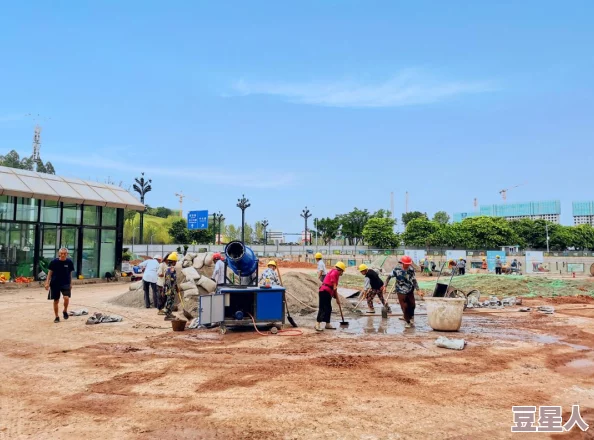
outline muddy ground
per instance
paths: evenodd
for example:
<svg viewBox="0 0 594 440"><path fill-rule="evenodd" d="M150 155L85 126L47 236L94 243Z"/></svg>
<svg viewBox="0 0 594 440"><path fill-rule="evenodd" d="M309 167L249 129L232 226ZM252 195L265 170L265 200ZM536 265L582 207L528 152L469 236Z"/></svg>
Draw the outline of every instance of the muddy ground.
<svg viewBox="0 0 594 440"><path fill-rule="evenodd" d="M54 325L51 304L40 287L0 293L0 439L319 439L405 439L594 438L594 299L527 299L525 305L549 304L557 308L554 315L518 312L516 307L500 311L479 310L465 313L461 332L447 336L462 337L469 343L463 352L437 348L433 343L440 334L427 327L423 306L418 308L417 328L405 329L397 316L383 322L380 316L369 317L349 316L350 328L315 334L310 317L294 317L303 327L303 337L261 336L252 331L231 331L221 336L216 329L173 333L154 309L133 309L114 306L105 302L128 288L124 284L82 286L74 289L71 308L115 313L125 316L121 323L86 326L86 317L74 317ZM566 434L511 434L512 405L562 405L566 422L572 404L580 404L583 418L593 427L584 434L577 428Z"/></svg>

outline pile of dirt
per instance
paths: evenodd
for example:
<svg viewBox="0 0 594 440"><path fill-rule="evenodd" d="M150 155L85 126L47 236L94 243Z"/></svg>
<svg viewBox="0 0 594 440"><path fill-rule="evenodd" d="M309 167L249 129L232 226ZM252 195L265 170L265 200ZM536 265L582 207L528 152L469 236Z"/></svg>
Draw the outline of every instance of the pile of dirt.
<svg viewBox="0 0 594 440"><path fill-rule="evenodd" d="M546 297L587 295L594 296L594 284L586 280L568 280L554 279L543 277L513 276L486 274L470 274L463 276L457 276L453 278L451 285L464 291L469 291L475 289L479 290L484 295L510 296L508 295L531 297L541 296ZM434 291L435 281L425 281L419 283L421 289L430 291Z"/></svg>
<svg viewBox="0 0 594 440"><path fill-rule="evenodd" d="M314 274L306 274L298 272L290 272L283 276L283 284L286 289L286 299L289 310L292 314L307 314L317 311L318 305L318 293L320 284ZM354 305L347 301L341 303L344 310L350 310L354 309ZM338 306L333 299L333 310L338 310Z"/></svg>
<svg viewBox="0 0 594 440"><path fill-rule="evenodd" d="M144 292L142 287L134 290L130 290L108 301L116 305L127 307L141 308L145 307L144 300Z"/></svg>

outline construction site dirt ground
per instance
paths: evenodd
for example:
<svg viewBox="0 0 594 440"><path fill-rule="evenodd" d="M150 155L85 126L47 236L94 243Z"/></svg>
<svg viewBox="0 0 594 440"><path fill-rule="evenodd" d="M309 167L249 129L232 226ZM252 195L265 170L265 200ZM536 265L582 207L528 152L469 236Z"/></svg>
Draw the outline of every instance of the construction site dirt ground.
<svg viewBox="0 0 594 440"><path fill-rule="evenodd" d="M0 439L319 439L461 439L546 438L581 439L594 437L594 301L591 297L526 299L523 306L554 305L556 314L520 313L517 307L501 310L465 311L461 332L444 335L468 341L463 352L435 347L434 340L442 334L429 329L423 307L418 307L417 328L405 329L399 317L348 316L349 328L317 333L312 329L313 317L295 317L305 333L300 337L260 336L253 331L230 331L223 336L215 329L172 332L168 323L153 310L118 307L106 301L128 289L126 284L83 285L74 289L71 310L83 308L124 316L122 323L85 325L85 315L54 324L51 304L42 288L0 291ZM563 434L512 434L512 406L561 405L566 422L573 404L580 404L582 418L592 427L584 433L578 428Z"/></svg>

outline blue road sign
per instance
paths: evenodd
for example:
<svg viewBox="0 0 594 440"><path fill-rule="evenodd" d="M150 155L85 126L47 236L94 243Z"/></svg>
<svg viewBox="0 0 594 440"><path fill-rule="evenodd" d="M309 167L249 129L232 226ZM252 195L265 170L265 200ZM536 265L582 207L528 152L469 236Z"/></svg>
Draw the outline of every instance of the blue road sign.
<svg viewBox="0 0 594 440"><path fill-rule="evenodd" d="M204 211L189 211L187 220L188 226L187 226L189 230L200 229L208 229L208 211L206 210Z"/></svg>

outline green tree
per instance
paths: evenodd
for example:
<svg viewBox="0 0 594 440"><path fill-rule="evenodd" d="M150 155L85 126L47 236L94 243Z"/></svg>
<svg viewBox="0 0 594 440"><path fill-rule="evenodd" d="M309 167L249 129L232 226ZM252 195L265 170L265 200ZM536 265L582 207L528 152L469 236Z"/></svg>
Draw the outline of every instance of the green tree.
<svg viewBox="0 0 594 440"><path fill-rule="evenodd" d="M582 250L587 250L594 249L594 229L591 225L583 224L572 228L572 235L571 246L577 249Z"/></svg>
<svg viewBox="0 0 594 440"><path fill-rule="evenodd" d="M207 229L196 229L188 231L190 242L197 244L207 244L214 243L215 236L214 221L212 217L213 216L209 216Z"/></svg>
<svg viewBox="0 0 594 440"><path fill-rule="evenodd" d="M518 243L518 236L510 226L508 221L504 218L488 217L483 216L464 219L461 224L462 228L467 232L466 236L468 240L465 247L471 249L494 249L509 245L513 245Z"/></svg>
<svg viewBox="0 0 594 440"><path fill-rule="evenodd" d="M257 221L254 225L253 232L254 230L253 235L254 243L257 244L263 244L264 242L264 228L261 221Z"/></svg>
<svg viewBox="0 0 594 440"><path fill-rule="evenodd" d="M319 236L326 245L336 238L340 229L341 222L339 218L323 218L321 219L314 219L314 227L317 229Z"/></svg>
<svg viewBox="0 0 594 440"><path fill-rule="evenodd" d="M241 228L236 227L235 225L229 224L230 225L225 225L224 234L229 242L232 241L241 240Z"/></svg>
<svg viewBox="0 0 594 440"><path fill-rule="evenodd" d="M363 230L363 237L368 245L381 249L392 249L398 247L399 239L398 235L393 232L395 222L392 218L373 217L368 220Z"/></svg>
<svg viewBox="0 0 594 440"><path fill-rule="evenodd" d="M363 237L363 228L371 216L367 209L361 210L355 207L352 212L338 216L340 221L342 234L347 240L349 245L354 245L361 244Z"/></svg>
<svg viewBox="0 0 594 440"><path fill-rule="evenodd" d="M402 235L402 239L406 245L417 247L424 247L430 245L430 237L439 230L440 226L438 223L428 220L426 216L422 215L409 221L406 227L405 231Z"/></svg>
<svg viewBox="0 0 594 440"><path fill-rule="evenodd" d="M35 165L37 165L37 171L42 173L51 174L55 174L55 170L53 166L50 162L45 163L45 165L41 159L35 161L32 156L30 157L25 157L21 159L19 155L15 150L11 150L10 152L5 155L0 155L0 166L10 167L11 168L22 169L31 171L35 171Z"/></svg>
<svg viewBox="0 0 594 440"><path fill-rule="evenodd" d="M434 214L433 221L443 225L448 224L450 220L450 216L444 211L439 211Z"/></svg>
<svg viewBox="0 0 594 440"><path fill-rule="evenodd" d="M423 217L427 219L428 219L427 213L423 213L418 211L412 211L414 212L403 213L402 216L402 222L405 227L407 226L409 222L415 219Z"/></svg>
<svg viewBox="0 0 594 440"><path fill-rule="evenodd" d="M189 232L187 228L187 224L185 219L182 218L175 220L169 228L168 232L170 236L176 244L187 244L191 241Z"/></svg>
<svg viewBox="0 0 594 440"><path fill-rule="evenodd" d="M575 242L574 233L573 235L572 227L555 224L550 226L549 227L549 232L550 240L549 245L551 250L560 251L565 251L569 247Z"/></svg>

